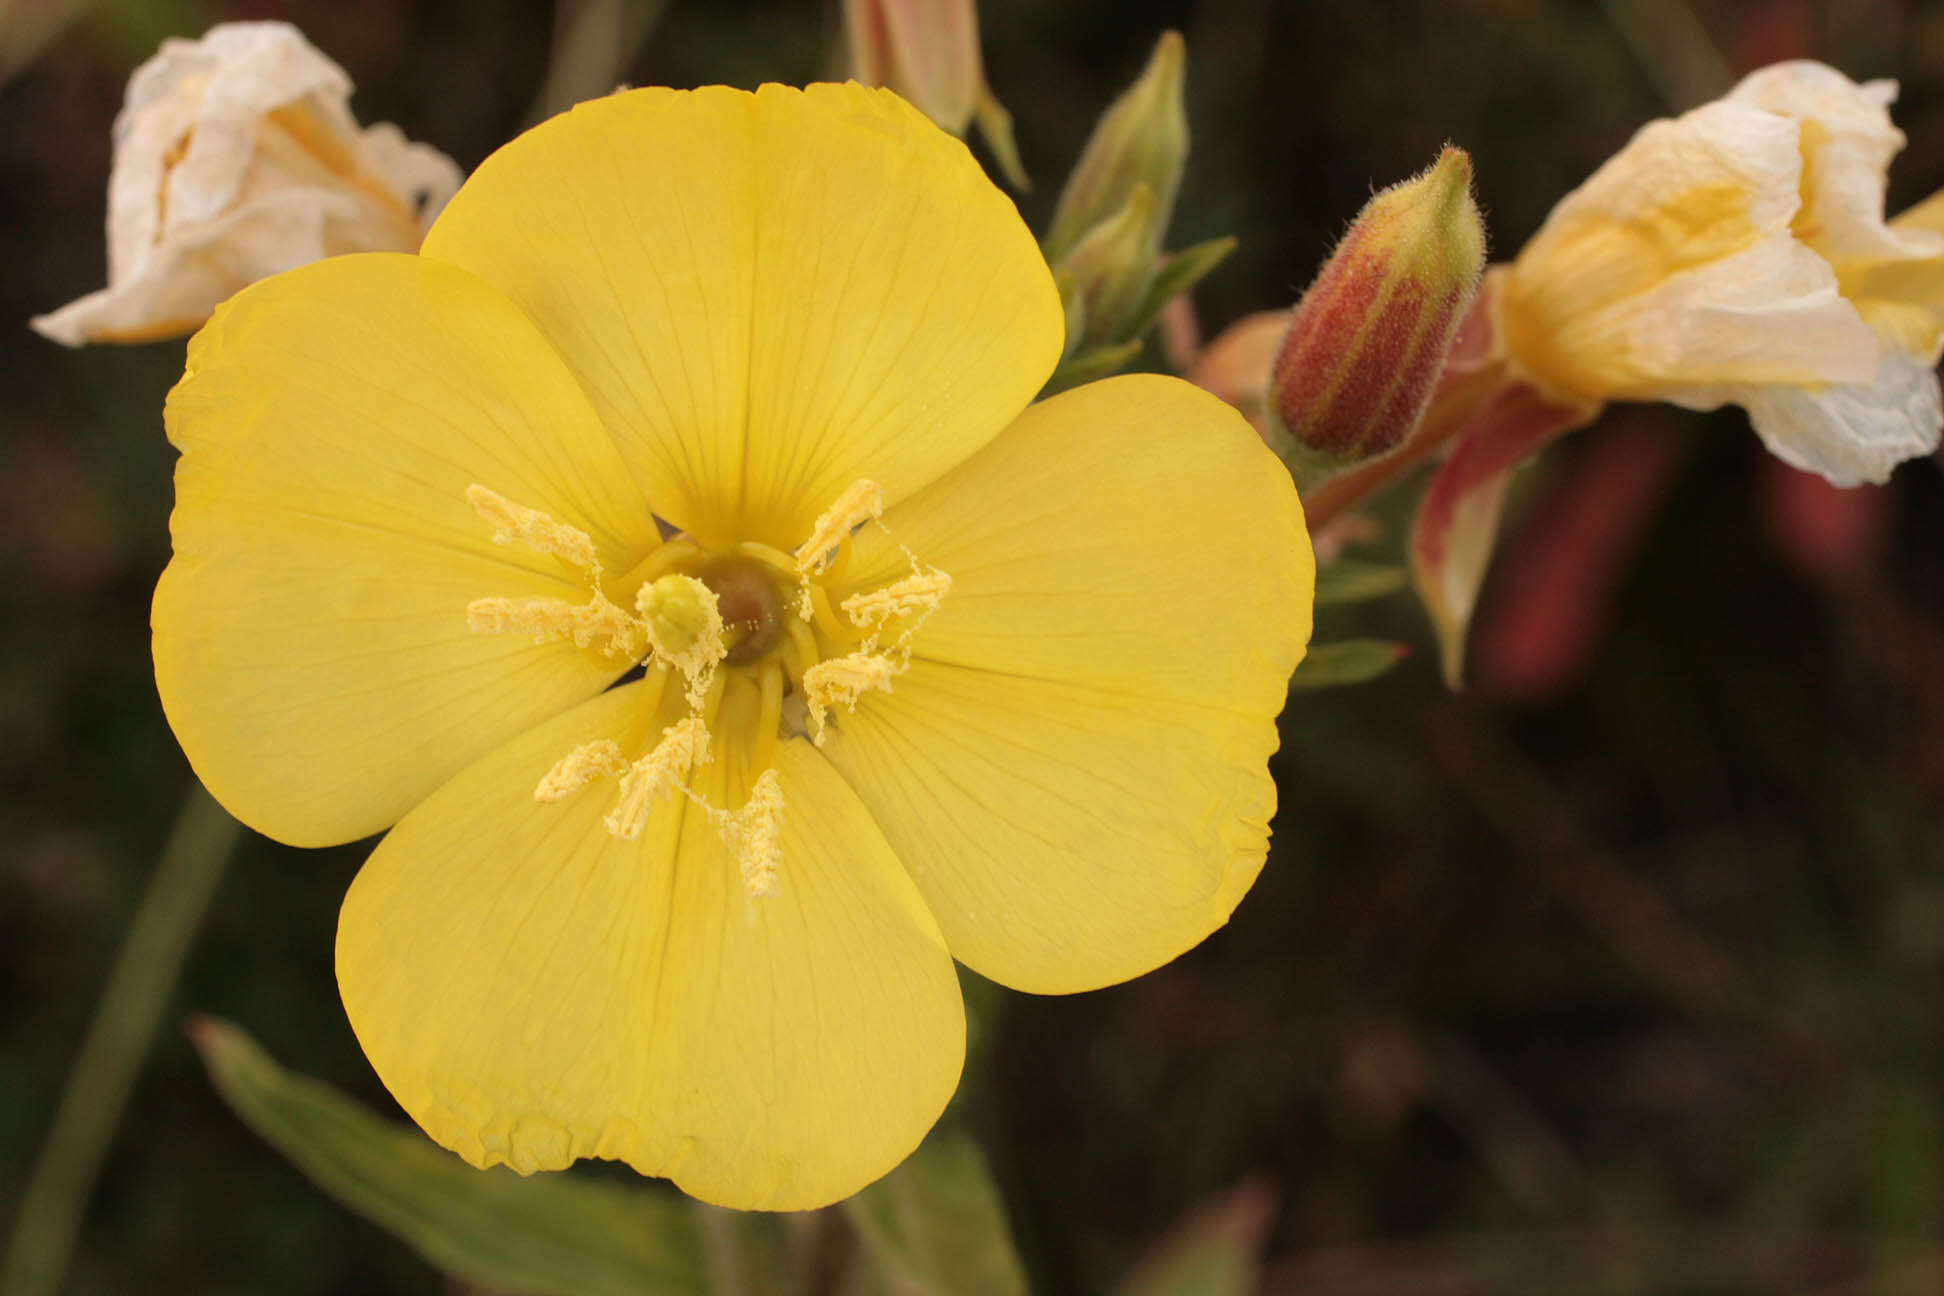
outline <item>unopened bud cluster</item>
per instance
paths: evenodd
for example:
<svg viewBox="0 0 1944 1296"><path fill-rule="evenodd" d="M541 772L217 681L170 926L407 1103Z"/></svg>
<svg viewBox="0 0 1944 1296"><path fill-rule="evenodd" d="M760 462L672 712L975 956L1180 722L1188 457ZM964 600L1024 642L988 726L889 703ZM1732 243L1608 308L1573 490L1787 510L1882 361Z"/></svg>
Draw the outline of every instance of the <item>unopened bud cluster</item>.
<svg viewBox="0 0 1944 1296"><path fill-rule="evenodd" d="M1139 338L1162 303L1211 268L1228 247L1204 245L1170 257L1163 248L1189 146L1184 96L1185 46L1178 32L1164 33L1140 77L1103 114L1062 191L1042 246L1067 306L1068 358L1109 360L1116 365L1139 349Z"/></svg>
<svg viewBox="0 0 1944 1296"><path fill-rule="evenodd" d="M1471 190L1471 161L1464 151L1447 146L1435 164L1421 175L1380 192L1370 200L1299 303L1273 366L1269 392L1270 440L1303 480L1395 449L1418 424L1435 387L1455 333L1477 285L1485 257L1485 233Z"/></svg>

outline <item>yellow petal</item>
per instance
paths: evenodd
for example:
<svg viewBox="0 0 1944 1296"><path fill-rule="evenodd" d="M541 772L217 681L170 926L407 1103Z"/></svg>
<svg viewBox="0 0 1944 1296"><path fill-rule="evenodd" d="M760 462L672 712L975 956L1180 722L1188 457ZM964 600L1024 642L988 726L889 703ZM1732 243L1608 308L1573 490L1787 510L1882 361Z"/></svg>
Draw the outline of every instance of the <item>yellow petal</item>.
<svg viewBox="0 0 1944 1296"><path fill-rule="evenodd" d="M1887 349L1897 350L1920 362L1920 367L1928 369L1935 366L1944 347L1944 292L1931 299L1939 305L1912 304L1908 299L1865 300L1858 303L1860 311ZM1936 282L1944 285L1944 258L1923 268L1933 272Z"/></svg>
<svg viewBox="0 0 1944 1296"><path fill-rule="evenodd" d="M531 790L560 755L586 740L634 741L643 731L638 684L602 696L487 756L411 813L381 844L352 885L339 922L338 979L352 1025L381 1079L431 1136L477 1166L503 1162L522 1172L562 1167L578 1157L619 1158L702 1199L740 1208L804 1209L841 1199L884 1173L915 1147L952 1094L963 1058L963 1015L951 962L922 903L856 799L805 742L784 743L776 755L786 805L775 894L751 898L709 820L679 799L658 803L637 841L618 841L601 825L615 789L606 779L551 805L535 805ZM696 790L715 800L747 788L751 774L733 740L723 742ZM658 723L678 718L672 696Z"/></svg>
<svg viewBox="0 0 1944 1296"><path fill-rule="evenodd" d="M1275 794L1265 764L1277 741L1274 720L1309 635L1314 566L1301 512L1288 475L1234 410L1177 379L1132 375L1086 386L1032 407L986 450L885 517L895 539L954 579L950 592L916 638L911 670L837 718L825 753L858 791L930 905L955 956L986 976L1032 992L1070 992L1128 979L1177 955L1223 923L1262 866ZM864 531L855 565L860 589L896 572L903 552Z"/></svg>
<svg viewBox="0 0 1944 1296"><path fill-rule="evenodd" d="M1175 702L1131 699L1121 692L918 661L887 695L873 694L834 728L823 751L863 799L934 912L954 956L986 977L1032 993L1067 993L1122 982L1169 961L1222 925L1254 881L1265 859L1276 793L1265 764L1278 743L1273 721Z"/></svg>
<svg viewBox="0 0 1944 1296"><path fill-rule="evenodd" d="M629 563L654 541L653 518L572 379L520 311L469 273L409 256L376 254L332 259L259 283L225 304L190 345L186 375L168 399L167 428L179 450L173 558L157 589L153 614L157 684L170 721L198 775L234 814L270 836L305 846L354 839L384 828L460 768L510 736L602 689L622 667L567 646L470 632L467 603L485 597L586 599L589 591L564 564L517 545L500 546L465 496L475 482L588 531L611 567Z"/></svg>
<svg viewBox="0 0 1944 1296"><path fill-rule="evenodd" d="M435 224L423 252L472 269L522 305L568 360L663 515L712 542L751 538L789 549L805 535L818 513L858 478L871 477L893 501L921 486L993 437L1039 388L1060 354L1064 319L1050 274L1012 204L992 186L964 148L890 93L852 86L768 87L753 95L720 87L688 92L646 88L583 104L512 142L485 162Z"/></svg>

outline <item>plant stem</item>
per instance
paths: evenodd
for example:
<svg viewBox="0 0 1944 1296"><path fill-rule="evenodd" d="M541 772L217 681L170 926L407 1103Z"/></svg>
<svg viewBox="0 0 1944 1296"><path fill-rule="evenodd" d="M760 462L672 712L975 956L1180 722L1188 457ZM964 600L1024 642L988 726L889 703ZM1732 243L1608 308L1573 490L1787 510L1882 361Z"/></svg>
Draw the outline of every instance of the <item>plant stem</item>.
<svg viewBox="0 0 1944 1296"><path fill-rule="evenodd" d="M61 1096L49 1134L27 1184L0 1271L0 1296L52 1296L65 1276L91 1193L187 956L242 829L198 783L192 783L123 942Z"/></svg>
<svg viewBox="0 0 1944 1296"><path fill-rule="evenodd" d="M1312 534L1440 452L1505 381L1503 374L1497 368L1447 379L1444 387L1436 394L1422 424L1408 441L1389 455L1366 462L1320 483L1302 497L1307 522Z"/></svg>

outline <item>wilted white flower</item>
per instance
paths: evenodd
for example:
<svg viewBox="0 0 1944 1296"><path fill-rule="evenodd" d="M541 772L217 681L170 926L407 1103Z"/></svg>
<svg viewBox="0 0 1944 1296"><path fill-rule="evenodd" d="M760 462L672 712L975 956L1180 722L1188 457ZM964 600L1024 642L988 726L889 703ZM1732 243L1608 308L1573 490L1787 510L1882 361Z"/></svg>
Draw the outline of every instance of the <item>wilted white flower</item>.
<svg viewBox="0 0 1944 1296"><path fill-rule="evenodd" d="M132 75L115 127L107 222L109 286L31 322L45 336L70 346L99 341L138 342L186 332L203 322L217 304L255 280L334 254L369 250L416 251L425 230L462 179L457 166L437 149L410 142L390 123L361 129L346 105L353 86L344 72L286 23L220 24L198 41L171 39Z"/></svg>
<svg viewBox="0 0 1944 1296"><path fill-rule="evenodd" d="M1492 270L1489 291L1497 347L1510 367L1551 399L1594 407L1610 399L1661 400L1696 409L1741 404L1773 454L1840 485L1884 480L1898 462L1935 450L1944 418L1934 368L1944 347L1944 242L1930 203L1889 224L1883 218L1887 167L1905 141L1887 113L1897 88L1886 80L1859 85L1820 63L1777 64L1750 75L1726 97L1671 120L1652 122L1556 208L1513 263Z"/></svg>
<svg viewBox="0 0 1944 1296"><path fill-rule="evenodd" d="M1012 133L1010 116L991 93L983 71L975 0L844 0L843 13L852 77L863 84L890 88L943 128L961 137L975 121L1001 170L1015 187L1028 187Z"/></svg>

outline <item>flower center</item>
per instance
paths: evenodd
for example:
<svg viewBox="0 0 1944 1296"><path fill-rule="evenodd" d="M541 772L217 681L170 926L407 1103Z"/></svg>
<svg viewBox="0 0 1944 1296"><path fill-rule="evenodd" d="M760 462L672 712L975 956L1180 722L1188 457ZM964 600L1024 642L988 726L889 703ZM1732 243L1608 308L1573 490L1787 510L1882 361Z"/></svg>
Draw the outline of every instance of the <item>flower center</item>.
<svg viewBox="0 0 1944 1296"><path fill-rule="evenodd" d="M725 666L744 667L761 661L775 648L784 635L789 612L767 568L755 560L739 555L728 555L705 563L694 575L715 594L726 637Z"/></svg>
<svg viewBox="0 0 1944 1296"><path fill-rule="evenodd" d="M778 874L784 801L773 765L775 743L785 736L808 736L822 746L836 710L854 710L864 693L889 690L909 666L912 638L949 592L952 578L905 551L909 572L878 587L851 594L834 607L828 589L840 581L852 557L854 533L865 524L882 528L882 492L873 481L860 480L818 517L805 541L789 554L753 540L711 550L682 535L661 544L619 579L607 579L589 534L474 484L466 496L503 545L519 542L568 566L589 589L587 600L480 598L467 607L468 626L478 633L525 633L542 642L568 640L621 666L642 665L646 716L659 713L672 674L682 677L687 714L633 753L611 738L582 744L556 762L533 790L536 802L555 803L609 777L617 780L616 802L602 822L617 837L631 841L642 832L654 803L680 794L707 814L735 861L750 896L773 892ZM710 804L690 786L694 770L712 759L712 743L725 737L747 744L757 776L742 806L734 811ZM724 708L728 690L735 689L746 704Z"/></svg>

